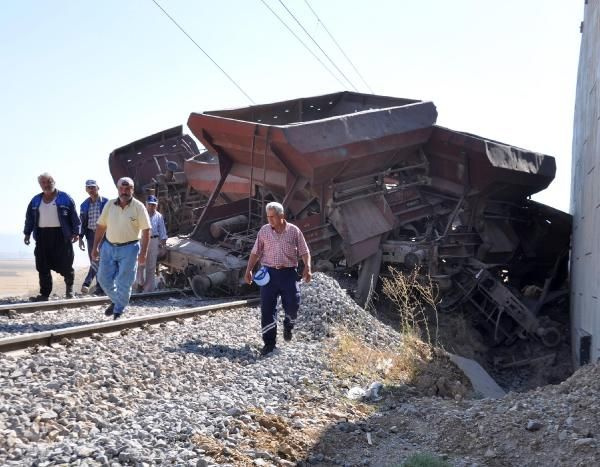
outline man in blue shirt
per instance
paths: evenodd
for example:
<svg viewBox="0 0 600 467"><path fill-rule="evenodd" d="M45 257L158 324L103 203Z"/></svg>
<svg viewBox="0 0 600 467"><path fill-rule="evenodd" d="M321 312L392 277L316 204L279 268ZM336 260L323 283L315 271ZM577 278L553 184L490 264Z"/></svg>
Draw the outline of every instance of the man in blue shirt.
<svg viewBox="0 0 600 467"><path fill-rule="evenodd" d="M35 195L27 207L24 230L24 243L29 246L31 233L36 243L34 251L36 266L39 275L40 293L37 297L32 297L31 301L47 301L52 290L52 270L62 275L65 281L67 298L73 298L74 272L73 268L74 254L72 243L77 242L80 226L80 222L73 199L66 193L60 191L55 188L55 181L49 173L43 173L37 179L43 193Z"/></svg>
<svg viewBox="0 0 600 467"><path fill-rule="evenodd" d="M151 227L150 239L145 266L138 269L138 273L136 281L140 289L144 292L151 292L155 290L156 286L156 267L159 253L166 245L166 241L168 237L163 216L157 210L158 201L155 196L151 195L147 197L146 206L150 219Z"/></svg>
<svg viewBox="0 0 600 467"><path fill-rule="evenodd" d="M81 292L88 293L92 282L96 276L98 268L98 262L92 260L92 250L95 234L97 221L108 199L99 195L99 188L95 180L90 179L86 181L85 189L89 196L80 206L80 214L81 226L79 242L79 246L82 251L85 251L84 237L87 244L90 267L82 285ZM103 291L99 283L96 283L95 295L102 295Z"/></svg>

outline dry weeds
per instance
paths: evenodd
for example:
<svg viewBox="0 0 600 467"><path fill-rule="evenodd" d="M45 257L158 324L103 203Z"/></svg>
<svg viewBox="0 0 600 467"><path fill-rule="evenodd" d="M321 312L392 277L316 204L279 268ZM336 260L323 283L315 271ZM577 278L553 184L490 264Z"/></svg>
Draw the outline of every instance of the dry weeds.
<svg viewBox="0 0 600 467"><path fill-rule="evenodd" d="M424 341L433 346L438 345L438 330L437 307L439 300L439 294L429 275L423 275L417 267L408 273L389 267L390 276L382 279L382 291L395 306L400 319L400 332L410 334L415 334L422 337ZM428 312L432 312L434 322L433 337L429 325Z"/></svg>

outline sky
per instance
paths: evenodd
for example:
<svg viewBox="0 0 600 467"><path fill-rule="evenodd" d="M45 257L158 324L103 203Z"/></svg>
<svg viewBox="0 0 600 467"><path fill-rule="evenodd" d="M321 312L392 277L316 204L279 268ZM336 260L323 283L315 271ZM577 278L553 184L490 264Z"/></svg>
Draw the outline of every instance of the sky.
<svg viewBox="0 0 600 467"><path fill-rule="evenodd" d="M5 0L0 7L0 135L3 147L0 194L3 212L0 228L0 255L31 256L33 248L21 244L25 210L32 196L40 191L36 176L47 171L54 175L58 188L70 194L78 205L85 199L84 180L96 178L105 197L117 194L107 164L111 150L161 130L185 123L190 113L247 106L253 101L259 104L354 89L342 76L335 79L274 16L265 3L287 23L336 75L337 71L285 10L284 4L360 92L370 92L326 32L330 32L375 94L433 101L438 109L438 124L556 157L558 175L548 189L533 198L562 210L569 211L572 127L583 2L558 0L450 1L368 0L156 0L243 90L243 94L151 0Z"/></svg>

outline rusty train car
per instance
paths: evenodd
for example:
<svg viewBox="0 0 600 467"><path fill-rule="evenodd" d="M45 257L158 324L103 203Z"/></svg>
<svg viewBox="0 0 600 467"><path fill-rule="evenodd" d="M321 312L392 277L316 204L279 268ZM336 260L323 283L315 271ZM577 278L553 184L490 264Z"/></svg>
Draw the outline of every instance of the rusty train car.
<svg viewBox="0 0 600 467"><path fill-rule="evenodd" d="M189 189L194 179L206 182L194 187L203 197L193 211L197 216L186 235L173 236L168 242L168 253L163 262L172 284L189 282L199 296L217 290L236 294L243 290L243 273L257 231L265 222L264 206L271 200L283 203L288 219L302 229L312 251L315 269L352 271L359 277L355 300L364 305L386 267L417 268L431 277L441 293L440 309L470 308L499 344L530 336L551 347L560 341L560 332L542 317L543 309L568 297L567 269L571 223L570 215L531 200L529 196L546 188L556 175L554 158L474 135L436 126L437 110L432 102L349 92L338 93L236 109L191 113L187 126L207 150L203 157L178 128L174 138L181 142L183 173L179 178ZM155 156L153 182L154 186L169 172ZM144 155L138 146L119 153ZM184 233L180 225L173 232ZM127 175L139 177L130 170Z"/></svg>

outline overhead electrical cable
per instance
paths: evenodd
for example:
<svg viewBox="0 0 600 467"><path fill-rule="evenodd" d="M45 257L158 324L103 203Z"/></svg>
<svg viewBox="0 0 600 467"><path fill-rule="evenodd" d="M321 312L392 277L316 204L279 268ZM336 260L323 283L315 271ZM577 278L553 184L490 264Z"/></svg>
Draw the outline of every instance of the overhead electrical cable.
<svg viewBox="0 0 600 467"><path fill-rule="evenodd" d="M205 56L224 74L251 103L255 104L254 100L244 91L241 87L220 65L198 44L177 22L174 18L170 16L168 12L155 0L151 0L179 29Z"/></svg>
<svg viewBox="0 0 600 467"><path fill-rule="evenodd" d="M320 18L311 6L308 0L304 0L306 4L322 26L325 31L338 48L343 55L350 64L365 86L368 88L371 93L374 93L372 89L363 77L357 68L348 56L344 51L340 45L329 31L324 22Z"/></svg>
<svg viewBox="0 0 600 467"><path fill-rule="evenodd" d="M330 69L302 40L285 22L264 0L260 0L264 5L287 29L311 54L329 73L332 77L338 81L343 87L347 86L341 81L339 77L334 74Z"/></svg>
<svg viewBox="0 0 600 467"><path fill-rule="evenodd" d="M279 2L307 35L325 56L333 66L344 78L351 86L355 91L359 91L356 87L352 82L334 62L329 56L321 47L308 31L304 27L301 23L295 16L287 7L282 0L278 0Z"/></svg>

